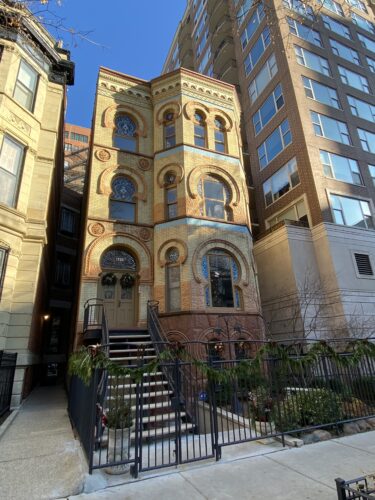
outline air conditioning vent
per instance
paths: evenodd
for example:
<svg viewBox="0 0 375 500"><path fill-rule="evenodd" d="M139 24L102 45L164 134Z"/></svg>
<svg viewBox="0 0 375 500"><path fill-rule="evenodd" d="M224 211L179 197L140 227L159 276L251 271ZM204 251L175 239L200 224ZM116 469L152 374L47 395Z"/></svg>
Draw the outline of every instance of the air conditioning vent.
<svg viewBox="0 0 375 500"><path fill-rule="evenodd" d="M370 260L369 255L365 254L362 254L356 253L354 254L357 266L358 272L361 275L368 276L372 276L374 275Z"/></svg>

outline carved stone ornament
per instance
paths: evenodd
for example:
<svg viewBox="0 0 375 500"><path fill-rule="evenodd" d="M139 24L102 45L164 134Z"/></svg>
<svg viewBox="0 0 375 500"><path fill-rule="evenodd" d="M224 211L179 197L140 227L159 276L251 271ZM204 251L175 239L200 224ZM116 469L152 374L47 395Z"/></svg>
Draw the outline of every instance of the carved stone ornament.
<svg viewBox="0 0 375 500"><path fill-rule="evenodd" d="M104 162L109 161L111 157L111 155L109 151L105 149L99 149L101 150L97 150L96 153L95 153L98 160Z"/></svg>
<svg viewBox="0 0 375 500"><path fill-rule="evenodd" d="M139 168L144 171L146 171L150 169L150 164L149 160L148 160L144 158L140 158L138 162Z"/></svg>
<svg viewBox="0 0 375 500"><path fill-rule="evenodd" d="M151 231L149 229L145 228L141 228L139 232L139 236L142 240L147 241L149 241L151 238Z"/></svg>
<svg viewBox="0 0 375 500"><path fill-rule="evenodd" d="M96 236L100 236L104 234L105 229L102 223L93 223L89 225L88 230L91 235Z"/></svg>

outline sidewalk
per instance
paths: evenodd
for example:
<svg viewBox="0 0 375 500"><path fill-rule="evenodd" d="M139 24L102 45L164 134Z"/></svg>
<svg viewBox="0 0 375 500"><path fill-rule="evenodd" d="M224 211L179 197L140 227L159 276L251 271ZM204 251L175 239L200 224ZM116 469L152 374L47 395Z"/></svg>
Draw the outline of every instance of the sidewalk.
<svg viewBox="0 0 375 500"><path fill-rule="evenodd" d="M201 465L194 464L162 475L142 479L118 486L107 488L99 492L70 497L70 500L94 500L98 499L125 500L151 500L155 499L172 500L233 500L275 500L338 500L334 480L338 477L350 479L366 474L375 472L375 431L340 438L292 449L283 449L277 448L271 451L268 446L263 446L263 453L249 457L236 459L234 455L225 460L227 450L223 448L223 458L220 462Z"/></svg>
<svg viewBox="0 0 375 500"><path fill-rule="evenodd" d="M14 500L49 499L65 497L82 491L87 467L79 442L74 437L67 412L67 399L64 390L59 386L36 388L17 411L11 414L2 426L3 433L0 438L0 498L6 500Z"/></svg>
<svg viewBox="0 0 375 500"><path fill-rule="evenodd" d="M256 442L246 443L223 448L221 462L210 461L193 463L174 469L164 469L142 474L138 480L134 480L127 474L120 476L110 476L101 471L95 471L91 477L87 473L87 463L78 441L74 438L67 412L67 401L65 393L61 387L44 387L36 389L17 411L8 418L0 429L6 429L0 437L0 498L6 500L61 499L80 500L119 499L152 500L161 498L165 500L233 500L274 500L337 500L334 478L351 479L366 474L375 472L375 431L354 435L293 449L284 448L277 442L266 440L267 444ZM91 490L95 492L86 494L79 492Z"/></svg>

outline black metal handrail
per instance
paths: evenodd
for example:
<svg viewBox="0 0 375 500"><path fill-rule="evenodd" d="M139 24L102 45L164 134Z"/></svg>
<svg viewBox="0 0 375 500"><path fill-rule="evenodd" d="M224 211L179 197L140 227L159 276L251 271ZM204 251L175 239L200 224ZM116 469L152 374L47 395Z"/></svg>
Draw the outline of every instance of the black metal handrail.
<svg viewBox="0 0 375 500"><path fill-rule="evenodd" d="M108 354L109 347L109 337L108 326L106 318L104 304L102 299L98 298L91 298L86 301L84 305L84 313L83 332L84 336L91 338L94 332L97 331L100 338L100 342L104 347L106 353Z"/></svg>

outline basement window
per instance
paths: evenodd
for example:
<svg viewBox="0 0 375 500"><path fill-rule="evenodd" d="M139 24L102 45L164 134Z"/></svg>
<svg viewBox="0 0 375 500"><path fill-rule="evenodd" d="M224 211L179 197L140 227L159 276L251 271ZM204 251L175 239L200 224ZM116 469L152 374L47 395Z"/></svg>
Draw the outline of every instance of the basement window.
<svg viewBox="0 0 375 500"><path fill-rule="evenodd" d="M370 259L370 256L367 254L358 253L354 253L354 257L356 262L357 270L357 272L360 277L369 276L374 276L374 274Z"/></svg>

